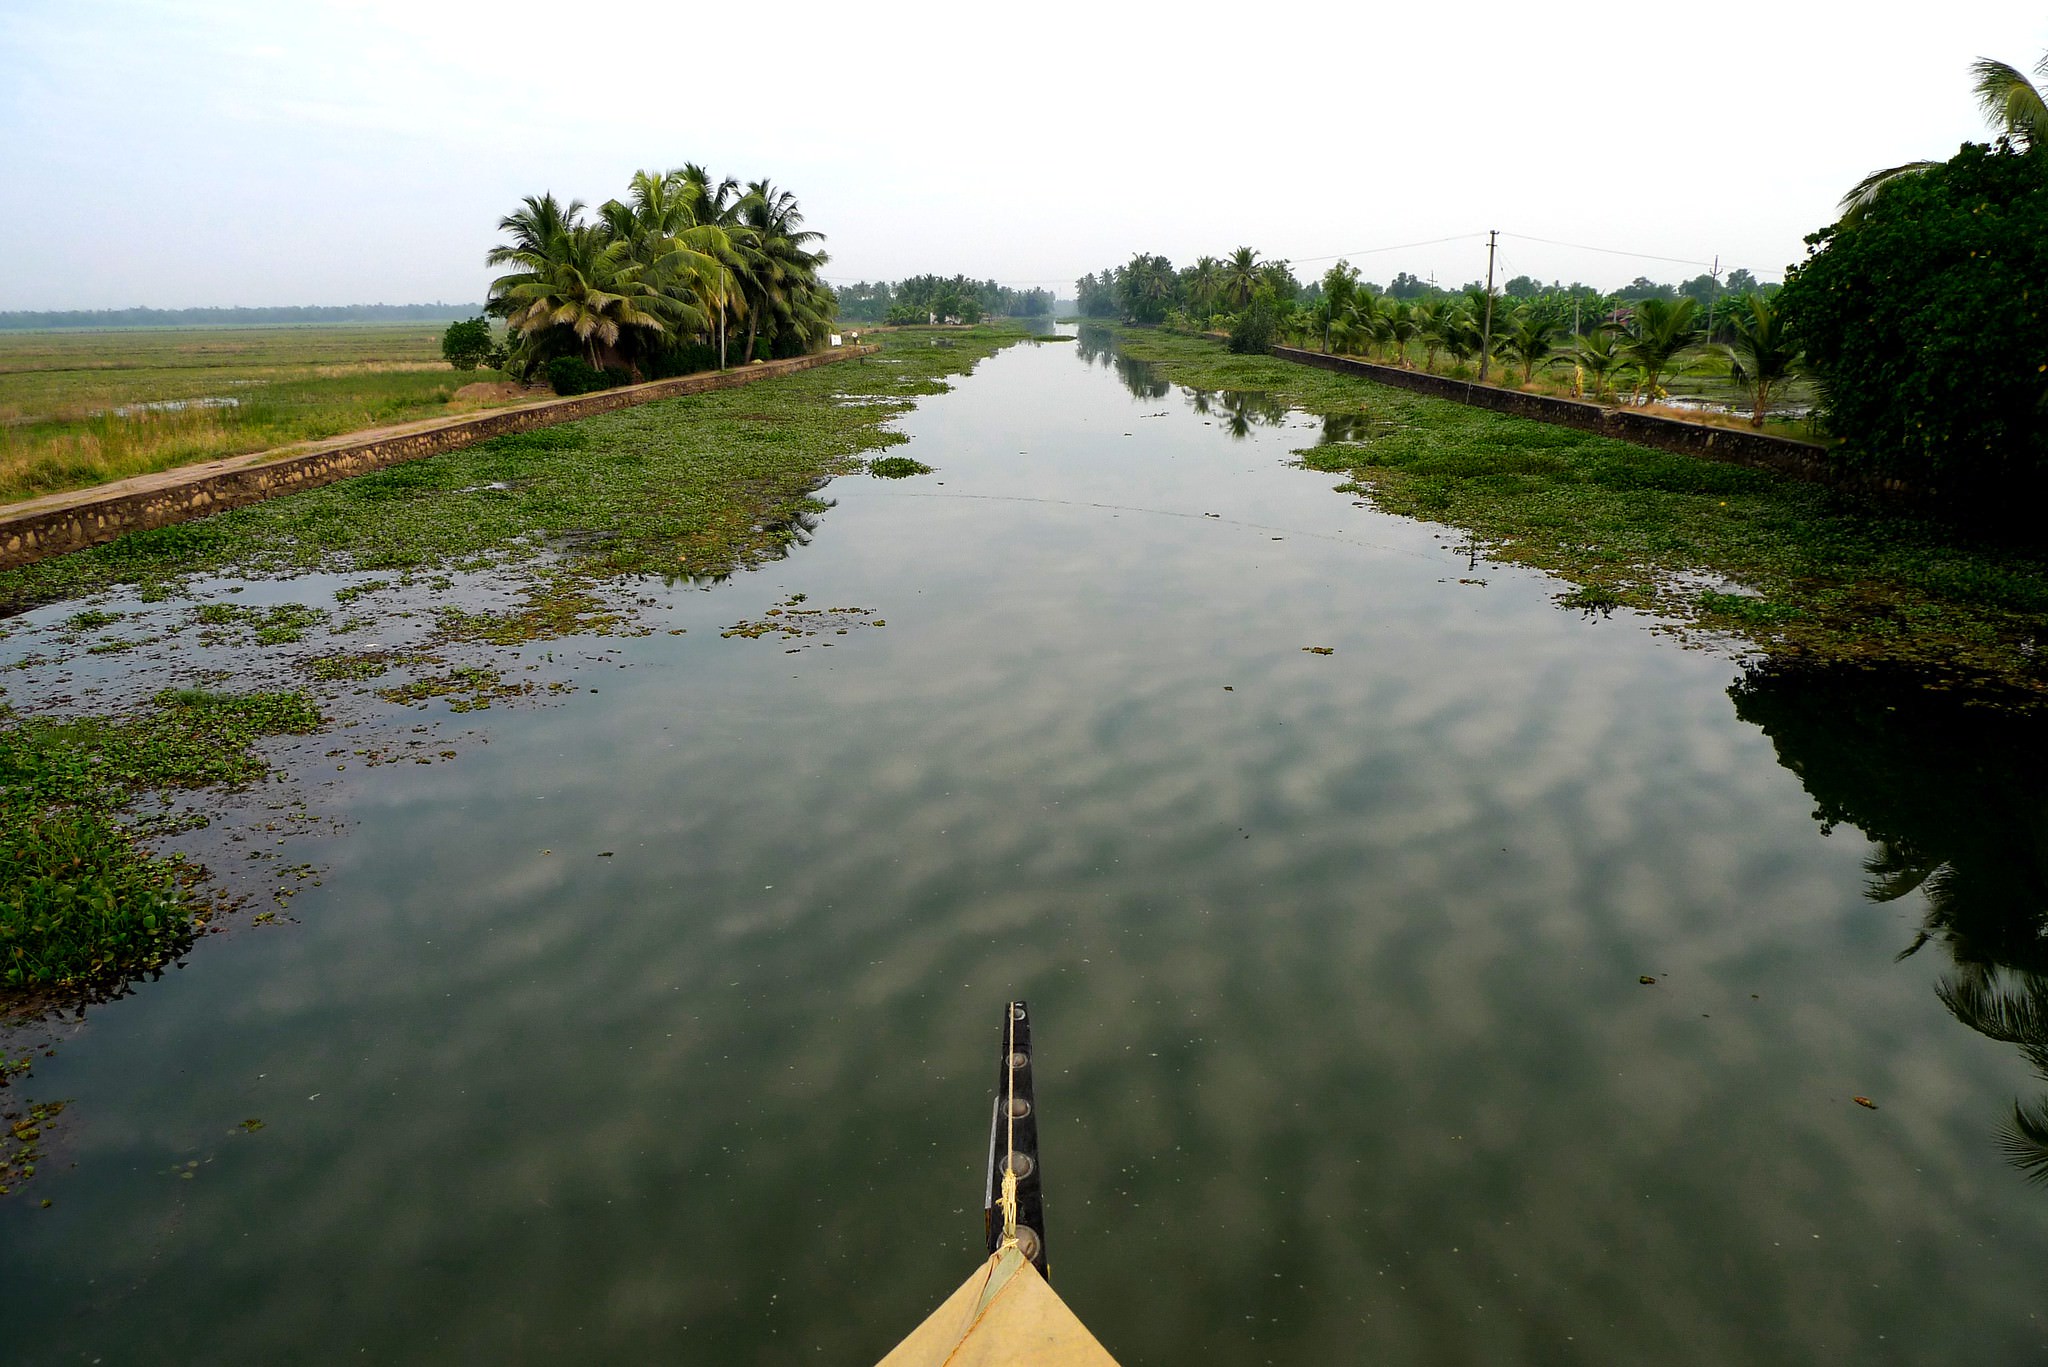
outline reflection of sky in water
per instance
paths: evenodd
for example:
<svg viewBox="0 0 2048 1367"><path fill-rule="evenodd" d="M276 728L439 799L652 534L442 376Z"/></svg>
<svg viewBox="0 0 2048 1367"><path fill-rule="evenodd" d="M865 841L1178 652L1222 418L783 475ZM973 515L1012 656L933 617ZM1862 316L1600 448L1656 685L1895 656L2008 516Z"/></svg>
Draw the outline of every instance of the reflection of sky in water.
<svg viewBox="0 0 2048 1367"><path fill-rule="evenodd" d="M1984 1361L2038 1352L2044 1199L2002 1163L1989 1131L2030 1076L2013 1051L1957 1026L1930 990L1939 964L1894 961L1921 909L1866 902L1855 831L1822 837L1801 782L1729 705L1729 660L1554 608L1540 577L1488 565L1483 588L1431 530L1356 508L1283 460L1321 430L1301 416L1226 441L1181 396L1134 395L1055 345L1013 350L903 422L931 477L841 481L813 546L714 592L674 595L681 635L635 639L566 706L487 713L487 744L444 766L338 774L324 801L355 823L347 837L297 854L330 866L289 927L210 942L182 971L107 1009L37 1077L38 1093L76 1097L75 1169L48 1178L53 1211L0 1207L0 1269L30 1354L253 1359L871 1361L962 1277L975 1256L988 1046L1005 995L1029 996L1038 1022L1050 1247L1057 1286L1124 1362L1911 1362L1967 1342ZM793 591L889 621L797 652L716 632Z"/></svg>

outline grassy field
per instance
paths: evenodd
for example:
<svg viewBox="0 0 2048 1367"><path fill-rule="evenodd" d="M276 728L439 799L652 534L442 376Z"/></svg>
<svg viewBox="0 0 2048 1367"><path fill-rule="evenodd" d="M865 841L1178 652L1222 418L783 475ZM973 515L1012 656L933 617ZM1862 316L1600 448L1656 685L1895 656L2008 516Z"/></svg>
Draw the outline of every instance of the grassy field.
<svg viewBox="0 0 2048 1367"><path fill-rule="evenodd" d="M1151 330L1118 329L1123 354L1153 364L1160 378L1203 390L1263 391L1279 402L1313 412L1362 419L1351 438L1301 452L1305 467L1347 477L1336 489L1389 511L1464 529L1490 558L1536 566L1576 585L1561 601L1592 612L1632 606L1749 640L1778 659L1911 664L1954 680L2017 689L2012 697L2048 700L2048 555L1983 540L1941 522L1863 505L1812 484L1489 412L1263 356L1234 356L1218 342Z"/></svg>
<svg viewBox="0 0 2048 1367"><path fill-rule="evenodd" d="M361 429L466 411L476 405L450 403L456 390L474 381L502 379L495 371L455 372L439 357L443 323L0 333L0 501L21 499L236 454L326 438Z"/></svg>

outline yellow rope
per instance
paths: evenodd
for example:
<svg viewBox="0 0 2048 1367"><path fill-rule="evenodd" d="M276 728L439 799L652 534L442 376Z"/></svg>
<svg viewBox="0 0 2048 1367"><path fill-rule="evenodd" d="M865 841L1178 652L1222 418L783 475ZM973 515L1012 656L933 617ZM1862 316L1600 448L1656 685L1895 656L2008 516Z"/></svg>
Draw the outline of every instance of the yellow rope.
<svg viewBox="0 0 2048 1367"><path fill-rule="evenodd" d="M1005 1060L1008 1077L1005 1109L1007 1120L1004 1172L999 1203L1004 1213L1004 1235L1001 1247L1006 1250L1017 1245L1018 1181L1014 1161L1015 1154L1014 1145L1016 1056L1015 1043L1016 1003L1009 1003L1007 1031L1008 1043Z"/></svg>

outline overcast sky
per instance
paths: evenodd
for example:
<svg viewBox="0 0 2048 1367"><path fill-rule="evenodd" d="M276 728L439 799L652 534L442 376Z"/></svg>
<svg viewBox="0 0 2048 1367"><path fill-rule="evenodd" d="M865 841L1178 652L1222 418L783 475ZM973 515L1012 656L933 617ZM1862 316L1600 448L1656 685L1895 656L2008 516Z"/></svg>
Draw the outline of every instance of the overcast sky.
<svg viewBox="0 0 2048 1367"><path fill-rule="evenodd" d="M602 202L635 170L702 161L721 174L771 178L794 191L831 250L833 280L957 272L1070 292L1076 275L1151 249L1182 263L1243 244L1293 260L1306 279L1342 253L1378 281L1404 269L1454 285L1484 274L1483 229L1501 228L1500 272L1604 284L1694 276L1713 258L1776 279L1850 184L1875 167L1948 154L1984 130L1968 92L1968 63L1987 54L2029 69L2048 47L2048 16L2038 4L1985 0L1955 4L1725 0L1713 5L1345 4L729 4L416 0L0 0L0 309L481 300L494 222L531 191ZM1537 238L1679 259L1663 262L1548 245Z"/></svg>

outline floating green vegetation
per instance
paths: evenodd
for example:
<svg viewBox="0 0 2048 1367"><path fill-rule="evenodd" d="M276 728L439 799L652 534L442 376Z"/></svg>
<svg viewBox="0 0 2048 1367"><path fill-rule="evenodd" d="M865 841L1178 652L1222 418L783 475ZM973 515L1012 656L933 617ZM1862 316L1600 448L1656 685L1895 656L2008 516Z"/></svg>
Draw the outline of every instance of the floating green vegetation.
<svg viewBox="0 0 2048 1367"><path fill-rule="evenodd" d="M604 632L618 629L626 620L620 613L610 610L601 599L570 575L543 576L529 587L523 606L507 612L472 611L458 608L444 608L437 614L438 638L446 642L475 641L508 646L590 632Z"/></svg>
<svg viewBox="0 0 2048 1367"><path fill-rule="evenodd" d="M888 626L886 620L874 615L872 610L858 607L806 608L798 606L806 601L806 594L797 594L768 609L761 619L739 621L720 633L721 638L757 639L776 633L785 641L814 637L827 633L844 636L861 627L882 628Z"/></svg>
<svg viewBox="0 0 2048 1367"><path fill-rule="evenodd" d="M1494 413L1268 357L1230 354L1214 340L1119 328L1117 346L1129 358L1152 363L1159 378L1204 390L1254 390L1316 414L1375 418L1370 441L1333 444L1298 453L1309 469L1351 471L1338 492L1368 499L1383 510L1469 530L1490 559L1530 565L1581 586L1559 602L1583 610L1629 606L1748 640L1778 656L1827 661L1888 661L1927 666L1955 678L1991 680L2048 695L2037 638L2048 607L2048 556L1974 537L1933 519L1863 504L1814 484ZM1698 592L1692 587L1702 570L1751 592Z"/></svg>
<svg viewBox="0 0 2048 1367"><path fill-rule="evenodd" d="M868 464L868 474L882 478L897 479L934 473L933 467L911 458L899 456L892 456L871 460Z"/></svg>
<svg viewBox="0 0 2048 1367"><path fill-rule="evenodd" d="M206 644L239 643L244 639L258 645L290 644L302 641L307 629L324 621L329 615L326 611L295 603L258 608L226 603L208 603L194 609L194 619L199 625L216 629L201 635ZM225 632L219 628L238 629Z"/></svg>
<svg viewBox="0 0 2048 1367"><path fill-rule="evenodd" d="M25 1102L18 1108L0 1112L0 1197L16 1191L35 1175L39 1163L43 1161L43 1143L49 1130L54 1128L67 1103L59 1101L42 1103Z"/></svg>
<svg viewBox="0 0 2048 1367"><path fill-rule="evenodd" d="M391 655L380 653L357 653L340 652L300 661L300 667L314 679L324 682L361 681L376 678L389 671L396 662Z"/></svg>
<svg viewBox="0 0 2048 1367"><path fill-rule="evenodd" d="M269 766L251 748L264 735L312 732L323 720L312 699L298 693L217 694L193 688L160 692L147 712L129 718L23 718L0 706L0 991L10 995L35 990L83 991L110 987L165 963L188 943L199 918L198 904L186 894L187 871L175 860L153 858L141 851L116 813L146 792L246 783L266 775Z"/></svg>
<svg viewBox="0 0 2048 1367"><path fill-rule="evenodd" d="M409 706L424 706L433 699L447 699L452 712L461 713L489 708L494 700L529 694L536 688L532 683L507 681L498 671L484 667L459 667L441 674L378 691L378 696L388 701Z"/></svg>
<svg viewBox="0 0 2048 1367"><path fill-rule="evenodd" d="M124 614L112 611L93 609L79 612L64 621L64 628L73 631L91 631L110 625L121 620Z"/></svg>
<svg viewBox="0 0 2048 1367"><path fill-rule="evenodd" d="M1578 610L1588 615L1609 615L1618 607L1624 606L1626 600L1612 588L1599 584L1588 584L1578 586L1557 596L1556 601L1562 607Z"/></svg>

